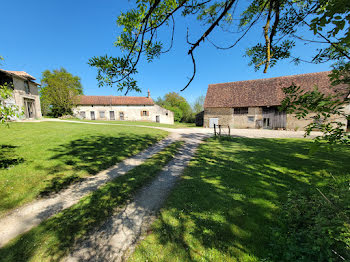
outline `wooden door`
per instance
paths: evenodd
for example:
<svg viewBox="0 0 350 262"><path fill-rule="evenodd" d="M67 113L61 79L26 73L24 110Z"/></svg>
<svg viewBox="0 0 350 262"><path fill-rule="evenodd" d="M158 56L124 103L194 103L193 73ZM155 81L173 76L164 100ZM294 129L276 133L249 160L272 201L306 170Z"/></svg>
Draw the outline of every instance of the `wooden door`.
<svg viewBox="0 0 350 262"><path fill-rule="evenodd" d="M110 111L110 120L115 120L115 112L114 111Z"/></svg>
<svg viewBox="0 0 350 262"><path fill-rule="evenodd" d="M160 121L160 116L158 114L156 117L156 122L159 123Z"/></svg>
<svg viewBox="0 0 350 262"><path fill-rule="evenodd" d="M90 112L91 116L91 120L95 120L95 112L93 111Z"/></svg>

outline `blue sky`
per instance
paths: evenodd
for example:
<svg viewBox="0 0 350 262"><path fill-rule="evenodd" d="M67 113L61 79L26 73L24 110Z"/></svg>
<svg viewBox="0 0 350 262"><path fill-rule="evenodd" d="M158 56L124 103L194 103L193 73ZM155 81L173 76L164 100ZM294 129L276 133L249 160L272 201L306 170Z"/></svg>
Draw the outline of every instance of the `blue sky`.
<svg viewBox="0 0 350 262"><path fill-rule="evenodd" d="M121 53L113 44L120 31L116 24L116 19L120 12L129 9L133 1L123 0L84 0L20 1L2 1L2 13L0 17L1 30L0 53L5 59L1 68L9 70L25 71L34 76L40 81L41 73L47 69L51 70L63 67L73 74L81 77L85 95L123 95L116 88L104 87L98 88L96 79L97 69L90 67L87 63L90 57L107 54L116 56ZM191 103L200 95L205 95L208 84L214 83L229 82L314 72L330 70L330 64L301 64L297 66L287 61L280 62L277 66L270 68L267 74L261 72L255 72L253 67L248 66L249 59L243 56L246 48L256 43L262 36L261 27L259 26L235 47L227 51L217 50L208 42L202 44L195 52L198 72L196 78L186 90L180 93ZM190 58L186 55L189 47L186 43L186 28L190 27L190 35L193 40L206 29L188 19L183 19L176 24L176 38L173 50L150 64L144 62L140 63L138 79L142 94L133 92L128 95L146 95L149 88L154 99L172 91L179 92L185 85L192 72L192 64ZM236 39L237 35L223 34L218 31L211 38L219 43L226 43ZM307 45L300 44L295 47L295 53L304 57L309 55L313 48ZM171 33L164 29L159 35L164 38Z"/></svg>

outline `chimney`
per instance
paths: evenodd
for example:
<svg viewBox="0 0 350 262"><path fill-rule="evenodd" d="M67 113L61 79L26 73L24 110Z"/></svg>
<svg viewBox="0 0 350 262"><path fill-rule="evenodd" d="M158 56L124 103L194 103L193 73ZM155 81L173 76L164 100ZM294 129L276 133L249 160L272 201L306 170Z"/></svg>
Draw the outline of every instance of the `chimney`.
<svg viewBox="0 0 350 262"><path fill-rule="evenodd" d="M150 92L148 88L148 93L147 98L150 98Z"/></svg>

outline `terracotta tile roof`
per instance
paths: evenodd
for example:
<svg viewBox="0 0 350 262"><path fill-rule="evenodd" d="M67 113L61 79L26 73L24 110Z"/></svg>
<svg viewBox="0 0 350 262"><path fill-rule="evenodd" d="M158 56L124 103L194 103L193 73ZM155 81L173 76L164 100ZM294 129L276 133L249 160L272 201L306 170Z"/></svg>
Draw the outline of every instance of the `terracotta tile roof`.
<svg viewBox="0 0 350 262"><path fill-rule="evenodd" d="M27 73L23 71L13 71L0 69L2 71L11 75L13 75L17 76L21 78L24 78L30 80L35 80L37 79Z"/></svg>
<svg viewBox="0 0 350 262"><path fill-rule="evenodd" d="M80 95L78 104L81 105L154 105L152 98L144 97L119 96L81 96Z"/></svg>
<svg viewBox="0 0 350 262"><path fill-rule="evenodd" d="M316 84L320 91L326 94L334 93L335 87L331 89L328 74L331 72L327 71L323 72L305 74L279 77L262 79L215 84L209 84L204 105L205 108L214 107L239 107L262 106L269 106L280 105L284 97L284 94L282 88L290 86L293 83L298 86L302 86L304 90L311 90Z"/></svg>

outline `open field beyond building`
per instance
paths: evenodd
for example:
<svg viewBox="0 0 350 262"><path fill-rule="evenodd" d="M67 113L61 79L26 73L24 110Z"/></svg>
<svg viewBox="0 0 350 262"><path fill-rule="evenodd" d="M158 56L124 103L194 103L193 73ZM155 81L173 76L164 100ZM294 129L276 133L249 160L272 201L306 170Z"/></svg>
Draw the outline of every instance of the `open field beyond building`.
<svg viewBox="0 0 350 262"><path fill-rule="evenodd" d="M11 123L9 128L4 126L0 127L1 134L0 139L0 215L12 209L30 201L39 196L43 196L60 190L88 176L93 175L137 153L166 136L167 132L155 129L132 127L96 125L84 125L72 123L43 122L41 123Z"/></svg>
<svg viewBox="0 0 350 262"><path fill-rule="evenodd" d="M332 152L321 147L315 154L308 154L312 141L297 139L287 139L211 138L208 142L200 146L196 155L185 172L182 179L174 189L161 213L146 237L139 245L131 258L132 261L344 261L350 259L349 238L350 233L349 222L349 208L350 148L336 146Z"/></svg>

